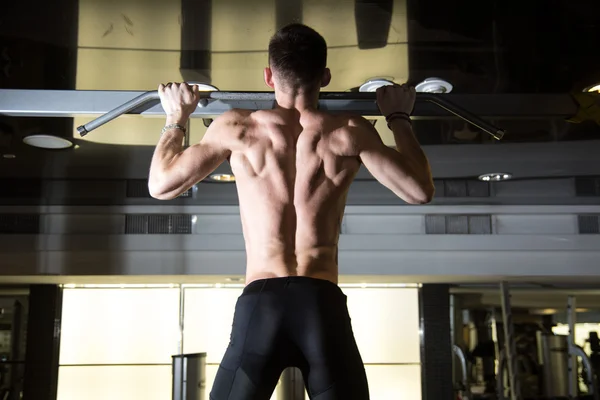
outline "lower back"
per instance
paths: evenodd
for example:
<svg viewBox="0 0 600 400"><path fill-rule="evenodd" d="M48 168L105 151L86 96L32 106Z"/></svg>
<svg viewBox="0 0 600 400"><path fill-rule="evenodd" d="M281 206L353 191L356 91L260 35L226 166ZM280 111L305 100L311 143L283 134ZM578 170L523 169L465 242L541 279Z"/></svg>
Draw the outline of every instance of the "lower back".
<svg viewBox="0 0 600 400"><path fill-rule="evenodd" d="M246 285L255 280L293 276L303 276L327 280L337 284L338 280L337 246L330 247L323 247L306 250L295 255L295 260L291 262L285 260L285 257L273 257L269 259L248 259L246 270Z"/></svg>

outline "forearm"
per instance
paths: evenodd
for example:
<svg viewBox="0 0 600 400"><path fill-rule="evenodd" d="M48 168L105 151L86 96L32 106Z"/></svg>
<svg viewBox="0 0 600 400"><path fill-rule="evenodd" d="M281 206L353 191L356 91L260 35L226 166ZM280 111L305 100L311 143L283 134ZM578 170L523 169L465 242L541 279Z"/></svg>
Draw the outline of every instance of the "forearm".
<svg viewBox="0 0 600 400"><path fill-rule="evenodd" d="M433 184L432 179L430 166L427 158L416 138L412 130L412 126L409 122L402 119L391 120L390 127L393 133L397 150L408 163L414 171L420 181L424 184Z"/></svg>
<svg viewBox="0 0 600 400"><path fill-rule="evenodd" d="M181 129L173 128L165 131L161 136L154 152L150 168L149 179L149 186L152 192L160 192L162 187L165 185L170 167L175 159L183 152L183 142L185 134ZM175 124L185 126L187 119L183 118L179 118L167 117L165 126Z"/></svg>

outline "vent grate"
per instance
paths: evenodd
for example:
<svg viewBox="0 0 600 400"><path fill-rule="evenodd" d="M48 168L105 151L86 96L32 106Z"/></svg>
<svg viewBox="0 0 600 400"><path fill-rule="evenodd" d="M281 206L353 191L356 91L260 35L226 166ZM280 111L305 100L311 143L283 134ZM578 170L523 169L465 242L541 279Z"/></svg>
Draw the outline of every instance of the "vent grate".
<svg viewBox="0 0 600 400"><path fill-rule="evenodd" d="M148 184L147 180L139 180L127 180L126 189L126 197L131 198L151 198L148 188Z"/></svg>
<svg viewBox="0 0 600 400"><path fill-rule="evenodd" d="M42 180L30 179L0 179L0 198L42 198L42 190L43 184Z"/></svg>
<svg viewBox="0 0 600 400"><path fill-rule="evenodd" d="M434 183L436 190L435 197L452 197L456 198L475 197L490 197L490 187L489 183L477 180L470 180L448 179L446 180L435 180Z"/></svg>
<svg viewBox="0 0 600 400"><path fill-rule="evenodd" d="M130 179L132 180L127 180L126 191L126 198L151 198L148 187L148 180L134 179L136 180ZM180 198L188 198L192 197L192 190L190 189L178 196Z"/></svg>
<svg viewBox="0 0 600 400"><path fill-rule="evenodd" d="M578 220L579 234L600 234L600 215L578 215Z"/></svg>
<svg viewBox="0 0 600 400"><path fill-rule="evenodd" d="M152 214L148 215L134 214L126 215L125 234L192 234L192 215L168 214Z"/></svg>
<svg viewBox="0 0 600 400"><path fill-rule="evenodd" d="M600 196L600 177L575 177L575 183L576 195L582 197L591 197Z"/></svg>
<svg viewBox="0 0 600 400"><path fill-rule="evenodd" d="M40 234L40 216L35 214L0 214L0 233L5 234Z"/></svg>
<svg viewBox="0 0 600 400"><path fill-rule="evenodd" d="M478 214L479 215L425 215L425 222L426 234L492 234L492 228L491 215L486 214L482 215Z"/></svg>

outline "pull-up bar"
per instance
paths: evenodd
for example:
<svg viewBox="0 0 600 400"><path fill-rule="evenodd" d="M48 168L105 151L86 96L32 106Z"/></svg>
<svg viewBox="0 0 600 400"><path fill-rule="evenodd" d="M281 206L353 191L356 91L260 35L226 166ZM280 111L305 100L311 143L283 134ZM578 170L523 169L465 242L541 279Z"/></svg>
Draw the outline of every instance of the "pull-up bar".
<svg viewBox="0 0 600 400"><path fill-rule="evenodd" d="M232 92L210 91L200 92L201 98L198 108L191 116L217 115L234 108L256 110L273 109L275 101L275 96L273 92ZM355 113L365 116L381 115L376 103L376 93L334 92L324 92L320 94L319 103L319 109L333 113ZM78 132L82 136L122 115L132 113L139 113L141 108L147 108L156 105L159 101L158 91L149 91L125 103L84 125L77 127ZM438 106L482 130L498 140L502 138L504 134L503 130L445 99L443 95L420 93L417 96L417 102L429 102Z"/></svg>

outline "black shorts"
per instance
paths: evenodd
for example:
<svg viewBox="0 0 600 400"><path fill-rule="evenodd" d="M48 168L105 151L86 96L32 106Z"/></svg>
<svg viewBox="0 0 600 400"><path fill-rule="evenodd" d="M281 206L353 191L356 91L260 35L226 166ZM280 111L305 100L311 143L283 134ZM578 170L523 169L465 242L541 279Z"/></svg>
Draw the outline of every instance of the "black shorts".
<svg viewBox="0 0 600 400"><path fill-rule="evenodd" d="M295 276L254 281L247 286L237 301L229 345L218 370L210 396L210 400L269 400L284 369L288 367L300 368L310 398L317 400L369 400L368 386L364 366L353 334L345 296L338 286L326 280Z"/></svg>

